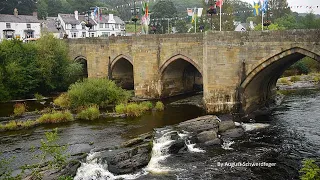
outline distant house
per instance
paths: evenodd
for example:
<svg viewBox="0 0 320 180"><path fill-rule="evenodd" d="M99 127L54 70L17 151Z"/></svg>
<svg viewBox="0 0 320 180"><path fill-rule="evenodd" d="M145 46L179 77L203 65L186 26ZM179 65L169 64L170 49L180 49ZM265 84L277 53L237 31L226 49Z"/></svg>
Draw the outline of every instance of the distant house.
<svg viewBox="0 0 320 180"><path fill-rule="evenodd" d="M5 39L12 39L14 38L19 39L24 41L33 40L41 37L41 21L38 20L36 16L19 15L17 9L14 9L14 15L0 14L0 41L4 40Z"/></svg>
<svg viewBox="0 0 320 180"><path fill-rule="evenodd" d="M242 31L253 30L254 29L254 25L252 21L249 22L251 23L238 23L236 26L235 31Z"/></svg>
<svg viewBox="0 0 320 180"><path fill-rule="evenodd" d="M102 15L101 18L95 18L92 16L88 17L88 15L79 15L77 10L74 14L58 14L58 18L57 19L60 24L61 30L68 38L79 38L94 37L98 37L105 36L105 37L114 35L115 36L121 35L125 35L125 24L119 17L115 16L113 16L113 14L106 15ZM87 27L88 19L91 26L92 24L91 28Z"/></svg>
<svg viewBox="0 0 320 180"><path fill-rule="evenodd" d="M60 32L61 27L57 24L57 18L55 17L47 17L47 18L42 24L42 29L44 32L48 32L53 34L55 38L59 38L59 39L63 38L63 34L61 30Z"/></svg>

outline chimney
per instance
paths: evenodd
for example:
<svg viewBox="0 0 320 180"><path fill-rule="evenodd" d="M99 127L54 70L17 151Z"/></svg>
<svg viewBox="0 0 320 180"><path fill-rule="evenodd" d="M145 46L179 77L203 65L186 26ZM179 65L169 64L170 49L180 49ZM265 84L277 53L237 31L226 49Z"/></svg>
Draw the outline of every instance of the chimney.
<svg viewBox="0 0 320 180"><path fill-rule="evenodd" d="M113 15L114 14L109 14L109 18L108 23L115 23L115 21Z"/></svg>
<svg viewBox="0 0 320 180"><path fill-rule="evenodd" d="M14 10L14 16L17 17L18 15L18 11L16 7Z"/></svg>
<svg viewBox="0 0 320 180"><path fill-rule="evenodd" d="M37 12L33 12L33 16L36 17L37 17L38 13Z"/></svg>
<svg viewBox="0 0 320 180"><path fill-rule="evenodd" d="M74 12L76 21L77 20L79 20L79 15L78 17L79 14L77 10L75 11Z"/></svg>
<svg viewBox="0 0 320 180"><path fill-rule="evenodd" d="M250 28L253 29L254 29L254 26L253 21L250 21Z"/></svg>

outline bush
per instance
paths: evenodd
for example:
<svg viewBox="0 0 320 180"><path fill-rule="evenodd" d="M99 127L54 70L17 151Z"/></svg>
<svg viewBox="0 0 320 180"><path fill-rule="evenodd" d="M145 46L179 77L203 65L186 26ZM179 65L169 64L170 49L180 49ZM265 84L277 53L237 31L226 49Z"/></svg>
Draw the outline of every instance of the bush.
<svg viewBox="0 0 320 180"><path fill-rule="evenodd" d="M143 106L138 105L140 104L134 103L129 103L126 108L126 112L128 116L133 116L137 117L142 115L144 111L142 107Z"/></svg>
<svg viewBox="0 0 320 180"><path fill-rule="evenodd" d="M83 110L79 113L78 113L76 117L79 119L88 120L94 120L99 118L100 114L99 107L97 105L93 105Z"/></svg>
<svg viewBox="0 0 320 180"><path fill-rule="evenodd" d="M44 99L44 96L40 95L42 94L37 93L34 95L37 101L40 101Z"/></svg>
<svg viewBox="0 0 320 180"><path fill-rule="evenodd" d="M126 113L126 108L125 104L121 103L121 104L116 105L115 109L116 113L122 114Z"/></svg>
<svg viewBox="0 0 320 180"><path fill-rule="evenodd" d="M277 81L282 84L291 85L292 84L288 79L284 77L285 78L281 78Z"/></svg>
<svg viewBox="0 0 320 180"><path fill-rule="evenodd" d="M72 121L74 120L73 117L73 115L68 111L61 112L61 111L59 112L55 112L44 114L39 118L36 121L41 124L48 123L56 123Z"/></svg>
<svg viewBox="0 0 320 180"><path fill-rule="evenodd" d="M303 166L301 170L299 172L303 173L301 177L300 176L301 180L319 180L320 178L320 169L318 165L314 163L316 162L315 161L311 159L308 159L303 161Z"/></svg>
<svg viewBox="0 0 320 180"><path fill-rule="evenodd" d="M155 109L158 111L163 111L164 109L164 104L160 101L158 101L155 106Z"/></svg>
<svg viewBox="0 0 320 180"><path fill-rule="evenodd" d="M294 82L301 81L301 78L298 76L292 76L290 79L290 81Z"/></svg>
<svg viewBox="0 0 320 180"><path fill-rule="evenodd" d="M142 102L139 104L144 111L147 111L152 109L153 108L153 104L149 101L145 101L143 102Z"/></svg>
<svg viewBox="0 0 320 180"><path fill-rule="evenodd" d="M108 105L122 103L126 103L129 97L130 96L128 92L119 87L112 81L105 78L93 78L89 79L86 79L82 82L78 82L70 86L68 91L68 95L70 99L71 105L71 107L87 106L91 104L96 104L100 107L105 107Z"/></svg>
<svg viewBox="0 0 320 180"><path fill-rule="evenodd" d="M4 125L4 130L14 130L18 129L18 125L16 121L14 120L13 120L8 123Z"/></svg>
<svg viewBox="0 0 320 180"><path fill-rule="evenodd" d="M16 103L14 106L14 116L22 116L26 111L26 104L24 103Z"/></svg>
<svg viewBox="0 0 320 180"><path fill-rule="evenodd" d="M67 93L63 93L55 99L54 98L54 102L53 100L54 104L62 108L69 108L70 106L70 101L69 97Z"/></svg>

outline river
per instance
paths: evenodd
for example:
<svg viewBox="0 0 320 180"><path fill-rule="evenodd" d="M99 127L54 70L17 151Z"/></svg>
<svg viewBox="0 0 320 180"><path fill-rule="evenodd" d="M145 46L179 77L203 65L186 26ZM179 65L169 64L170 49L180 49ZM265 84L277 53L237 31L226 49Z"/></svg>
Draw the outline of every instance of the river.
<svg viewBox="0 0 320 180"><path fill-rule="evenodd" d="M320 92L315 90L298 90L287 93L282 104L275 109L270 115L256 118L254 123L263 123L266 127L257 129L263 126L258 124L243 124L247 129L245 135L236 139L226 139L223 146L206 148L195 145L189 142L187 151L173 155L165 153L166 144L170 144L170 138L165 138L165 133L171 132L171 125L193 118L204 115L204 111L200 108L189 103L201 100L201 95L190 97L181 97L170 99L165 102L166 108L164 112L151 112L139 118L117 119L118 118L101 119L93 122L79 121L65 124L41 126L30 130L25 131L2 133L0 139L2 157L16 156L10 166L14 169L25 163L32 163L34 160L31 149L32 146L39 147L40 141L44 136L45 132L55 127L59 127L60 144L69 144L68 154L89 153L87 161L82 164L81 169L84 174L78 172L76 180L103 179L114 176L103 168L103 164L99 164L96 160L100 158L100 153L89 152L93 149L102 149L118 145L122 142L143 133L151 131L157 127L154 145L161 149L153 149L153 156L162 160L149 163L148 167L134 175L125 176L127 178L146 179L177 179L181 180L204 179L299 179L299 170L301 166L301 160L308 158L320 158L320 152L320 120ZM256 167L242 166L238 164L243 163L275 163L275 165ZM236 162L239 166L229 167ZM178 100L182 103L171 103ZM100 167L99 171L95 168ZM92 178L94 174L96 178Z"/></svg>

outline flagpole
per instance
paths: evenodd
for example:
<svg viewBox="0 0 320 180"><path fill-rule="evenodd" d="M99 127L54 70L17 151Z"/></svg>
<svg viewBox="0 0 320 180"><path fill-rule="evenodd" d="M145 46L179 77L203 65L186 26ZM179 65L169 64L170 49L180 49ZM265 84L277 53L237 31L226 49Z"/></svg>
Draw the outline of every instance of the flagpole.
<svg viewBox="0 0 320 180"><path fill-rule="evenodd" d="M264 29L263 24L263 20L264 12L262 10L262 25L261 23L262 27L262 32Z"/></svg>
<svg viewBox="0 0 320 180"><path fill-rule="evenodd" d="M195 15L194 21L195 19L195 32L196 34L196 30L197 16L197 12L195 7L194 11Z"/></svg>
<svg viewBox="0 0 320 180"><path fill-rule="evenodd" d="M222 8L222 0L220 0L220 32L222 29L222 23L221 25L222 20L221 16L222 12L221 14Z"/></svg>

